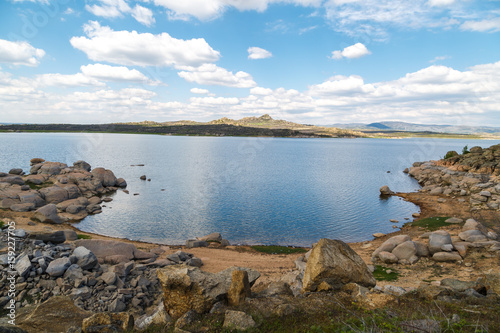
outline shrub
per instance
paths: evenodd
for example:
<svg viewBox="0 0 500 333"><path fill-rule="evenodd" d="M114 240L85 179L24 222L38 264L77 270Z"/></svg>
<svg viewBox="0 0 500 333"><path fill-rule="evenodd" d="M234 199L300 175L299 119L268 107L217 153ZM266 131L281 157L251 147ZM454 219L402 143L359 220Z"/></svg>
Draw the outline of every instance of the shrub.
<svg viewBox="0 0 500 333"><path fill-rule="evenodd" d="M462 154L465 155L465 154L469 154L470 152L468 149L468 145L465 145L462 150Z"/></svg>

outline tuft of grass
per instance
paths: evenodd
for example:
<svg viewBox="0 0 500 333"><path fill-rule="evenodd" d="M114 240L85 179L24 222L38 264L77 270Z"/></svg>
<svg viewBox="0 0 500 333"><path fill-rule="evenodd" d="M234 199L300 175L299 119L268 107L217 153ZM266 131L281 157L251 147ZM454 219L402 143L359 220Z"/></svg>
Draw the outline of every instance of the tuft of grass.
<svg viewBox="0 0 500 333"><path fill-rule="evenodd" d="M426 218L422 219L412 222L413 227L414 226L426 228L427 230L432 231L438 230L440 228L445 226L449 226L449 224L445 222L449 217L429 217L431 218Z"/></svg>
<svg viewBox="0 0 500 333"><path fill-rule="evenodd" d="M379 281L394 281L398 279L399 273L393 269L392 268L390 269L386 267L378 265L376 265L373 274L376 280ZM391 269L391 272L386 272Z"/></svg>
<svg viewBox="0 0 500 333"><path fill-rule="evenodd" d="M5 222L2 220L0 220L0 229L3 229L5 225Z"/></svg>
<svg viewBox="0 0 500 333"><path fill-rule="evenodd" d="M77 238L80 239L91 239L93 238L89 235L81 234L77 234Z"/></svg>
<svg viewBox="0 0 500 333"><path fill-rule="evenodd" d="M289 254L302 253L306 253L307 251L306 249L302 248L297 248L284 246L270 245L254 245L256 246L251 246L251 248L259 252L270 254Z"/></svg>
<svg viewBox="0 0 500 333"><path fill-rule="evenodd" d="M40 189L52 186L54 183L52 181L48 181L44 183L40 184L42 185L37 185L29 181L26 182L26 184L31 188L29 189L36 190L40 190Z"/></svg>

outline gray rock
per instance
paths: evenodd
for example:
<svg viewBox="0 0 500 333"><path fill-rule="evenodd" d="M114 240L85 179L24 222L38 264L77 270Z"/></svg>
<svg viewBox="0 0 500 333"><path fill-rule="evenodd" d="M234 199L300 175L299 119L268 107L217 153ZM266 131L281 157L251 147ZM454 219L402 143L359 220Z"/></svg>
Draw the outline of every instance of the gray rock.
<svg viewBox="0 0 500 333"><path fill-rule="evenodd" d="M415 254L419 257L427 257L430 255L428 247L426 244L416 241L414 242L417 250L417 254Z"/></svg>
<svg viewBox="0 0 500 333"><path fill-rule="evenodd" d="M57 215L57 208L55 204L49 204L40 208L35 211L34 218L43 223L47 223L60 224L63 222L61 218Z"/></svg>
<svg viewBox="0 0 500 333"><path fill-rule="evenodd" d="M122 188L123 188L127 187L127 183L126 180L122 178L118 178L116 182L116 186Z"/></svg>
<svg viewBox="0 0 500 333"><path fill-rule="evenodd" d="M8 183L12 185L24 185L25 183L23 179L19 176L5 176L7 177L2 177L2 182Z"/></svg>
<svg viewBox="0 0 500 333"><path fill-rule="evenodd" d="M102 185L106 187L115 186L116 184L117 179L112 171L107 169L101 168L95 168L91 172L95 178L101 181Z"/></svg>
<svg viewBox="0 0 500 333"><path fill-rule="evenodd" d="M491 192L484 190L486 191L482 191L478 194L484 197L489 197L487 198L491 197Z"/></svg>
<svg viewBox="0 0 500 333"><path fill-rule="evenodd" d="M12 204L10 207L11 210L17 212L27 212L35 209L36 208L34 203L20 203L18 204Z"/></svg>
<svg viewBox="0 0 500 333"><path fill-rule="evenodd" d="M52 187L43 188L39 190L39 192L43 197L47 203L53 204L57 204L64 201L69 199L69 197L68 193L64 188L57 186L50 186Z"/></svg>
<svg viewBox="0 0 500 333"><path fill-rule="evenodd" d="M110 271L105 273L100 278L108 285L113 285L116 283L117 277L116 273Z"/></svg>
<svg viewBox="0 0 500 333"><path fill-rule="evenodd" d="M386 185L385 185L381 187L380 190L379 189L381 195L385 196L389 195L393 195L394 193L394 192L390 190L390 188Z"/></svg>
<svg viewBox="0 0 500 333"><path fill-rule="evenodd" d="M196 257L192 257L194 258L191 258L186 261L186 265L195 267L199 267L203 266L203 263L201 259Z"/></svg>
<svg viewBox="0 0 500 333"><path fill-rule="evenodd" d="M66 241L66 237L64 231L57 231L53 232L33 232L29 234L29 238L30 238L42 241L46 243L50 242L54 244L58 244L63 243Z"/></svg>
<svg viewBox="0 0 500 333"><path fill-rule="evenodd" d="M432 254L436 253L441 251L441 247L446 244L452 244L452 242L451 237L449 233L443 230L439 230L432 232L429 237L429 252Z"/></svg>
<svg viewBox="0 0 500 333"><path fill-rule="evenodd" d="M421 333L435 333L440 332L440 324L438 321L429 319L422 319L420 320L413 320L401 322L399 325L404 332Z"/></svg>
<svg viewBox="0 0 500 333"><path fill-rule="evenodd" d="M376 258L380 252L384 251L387 252L392 252L395 247L407 241L411 241L411 238L407 235L397 235L399 236L394 236L390 238L387 240L373 252L372 257Z"/></svg>
<svg viewBox="0 0 500 333"><path fill-rule="evenodd" d="M27 254L21 254L17 259L14 267L17 272L21 277L25 277L29 272L32 266L31 262Z"/></svg>
<svg viewBox="0 0 500 333"><path fill-rule="evenodd" d="M410 241L407 241L395 247L391 254L393 254L400 260L409 260L409 259L417 254L417 249L414 242Z"/></svg>
<svg viewBox="0 0 500 333"><path fill-rule="evenodd" d="M16 175L21 175L23 174L23 170L20 168L14 168L10 170L9 173L9 174Z"/></svg>
<svg viewBox="0 0 500 333"><path fill-rule="evenodd" d="M126 304L120 300L119 299L115 299L113 302L112 301L108 307L108 311L116 313L121 312L123 312L126 308Z"/></svg>
<svg viewBox="0 0 500 333"><path fill-rule="evenodd" d="M178 319L175 323L175 327L181 329L193 323L194 323L198 316L196 312L194 310L190 310L187 312Z"/></svg>
<svg viewBox="0 0 500 333"><path fill-rule="evenodd" d="M383 288L384 293L393 295L398 296L404 295L404 294L408 292L403 288L398 286L389 285L385 285Z"/></svg>
<svg viewBox="0 0 500 333"><path fill-rule="evenodd" d="M186 243L186 248L206 247L210 246L209 245L208 242L204 241L196 240L187 240Z"/></svg>
<svg viewBox="0 0 500 333"><path fill-rule="evenodd" d="M467 242L481 242L488 241L488 238L479 230L469 230L459 233L459 238Z"/></svg>
<svg viewBox="0 0 500 333"><path fill-rule="evenodd" d="M256 324L252 317L244 312L238 311L227 310L225 314L225 318L223 326L224 328L231 329L241 330L242 331L247 330L256 326Z"/></svg>
<svg viewBox="0 0 500 333"><path fill-rule="evenodd" d="M444 244L443 246L442 244L441 250L447 252L452 252L454 248L455 247L451 244Z"/></svg>
<svg viewBox="0 0 500 333"><path fill-rule="evenodd" d="M15 229L13 232L13 236L15 237L22 238L26 237L26 231L23 229Z"/></svg>
<svg viewBox="0 0 500 333"><path fill-rule="evenodd" d="M446 222L444 223L457 224L463 223L463 219L458 218L454 217L453 217L451 218L450 218L444 221Z"/></svg>
<svg viewBox="0 0 500 333"><path fill-rule="evenodd" d="M438 195L443 193L443 188L441 187L437 187L433 189L428 193L431 195Z"/></svg>
<svg viewBox="0 0 500 333"><path fill-rule="evenodd" d="M75 280L84 278L83 277L83 275L82 268L76 264L72 264L72 265L68 267L63 276L66 279Z"/></svg>
<svg viewBox="0 0 500 333"><path fill-rule="evenodd" d="M73 166L76 168L82 169L88 172L92 171L91 170L91 165L88 163L82 160L80 160L78 161L73 163Z"/></svg>
<svg viewBox="0 0 500 333"><path fill-rule="evenodd" d="M74 300L79 298L83 300L90 298L92 294L92 290L89 288L85 286L84 287L78 288L73 289L70 295L70 298Z"/></svg>
<svg viewBox="0 0 500 333"><path fill-rule="evenodd" d="M98 264L98 260L96 256L91 251L81 245L74 250L73 254L78 260L77 264L83 269L85 270L89 270L93 268Z"/></svg>
<svg viewBox="0 0 500 333"><path fill-rule="evenodd" d="M482 224L473 219L468 219L462 228L462 231L474 230L478 230L482 232L482 233L486 235L488 232L487 228Z"/></svg>
<svg viewBox="0 0 500 333"><path fill-rule="evenodd" d="M58 277L64 275L65 272L71 265L70 259L67 257L62 257L64 258L60 258L56 259L49 264L46 271L51 277Z"/></svg>
<svg viewBox="0 0 500 333"><path fill-rule="evenodd" d="M82 246L86 248L92 252L98 258L106 258L106 257L118 255L122 257L127 261L129 261L135 258L135 253L138 253L139 251L133 244L110 240L100 240L86 239L82 239L75 242L75 246Z"/></svg>
<svg viewBox="0 0 500 333"><path fill-rule="evenodd" d="M220 233L216 232L215 232L202 237L197 237L197 240L201 241L210 242L220 242L222 241L222 237Z"/></svg>
<svg viewBox="0 0 500 333"><path fill-rule="evenodd" d="M19 198L22 204L23 203L31 203L35 205L36 207L40 207L46 204L45 200L37 193L32 191L30 191L26 193L19 194Z"/></svg>
<svg viewBox="0 0 500 333"><path fill-rule="evenodd" d="M78 236L76 232L72 230L64 230L65 237L67 241L73 241L78 239Z"/></svg>
<svg viewBox="0 0 500 333"><path fill-rule="evenodd" d="M441 262L454 262L462 260L462 258L458 252L437 252L433 254L432 258L434 261Z"/></svg>

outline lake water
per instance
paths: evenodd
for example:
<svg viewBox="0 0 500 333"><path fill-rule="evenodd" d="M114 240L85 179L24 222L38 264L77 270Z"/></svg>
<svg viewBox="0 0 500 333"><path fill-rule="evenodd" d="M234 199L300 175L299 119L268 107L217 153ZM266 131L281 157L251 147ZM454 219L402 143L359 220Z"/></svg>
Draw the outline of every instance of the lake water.
<svg viewBox="0 0 500 333"><path fill-rule="evenodd" d="M127 179L130 195L118 190L101 214L88 217L76 225L82 230L112 236L169 244L182 244L187 239L217 231L234 244L273 244L307 246L323 237L350 241L370 240L372 232L393 232L391 218L403 221L419 208L396 197L385 199L379 198L379 187L388 184L393 191L407 192L419 189L417 182L401 172L414 162L440 158L449 150L460 151L464 145L488 147L499 142L479 140L419 139L386 140L382 139L310 139L274 138L197 137L115 134L50 133L0 133L0 171L7 171L15 167L21 167L28 173L30 158L37 157L71 164L81 158L95 167L101 166L113 170L116 176ZM151 181L140 181L140 175L146 175Z"/></svg>

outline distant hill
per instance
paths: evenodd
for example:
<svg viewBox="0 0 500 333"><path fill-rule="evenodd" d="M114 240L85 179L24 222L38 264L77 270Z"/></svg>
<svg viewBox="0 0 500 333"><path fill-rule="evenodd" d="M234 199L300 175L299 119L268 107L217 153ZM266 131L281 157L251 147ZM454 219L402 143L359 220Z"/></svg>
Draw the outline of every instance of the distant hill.
<svg viewBox="0 0 500 333"><path fill-rule="evenodd" d="M379 122L367 124L357 123L325 125L331 127L366 131L367 130L375 130L379 131L382 130L393 131L416 132L452 133L455 134L480 134L484 133L489 134L500 133L500 127L476 126L468 126L464 125L460 126L452 125L428 125L394 121L388 121L384 122Z"/></svg>

